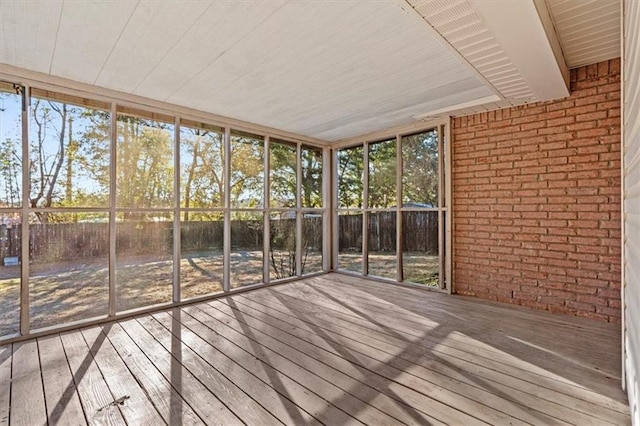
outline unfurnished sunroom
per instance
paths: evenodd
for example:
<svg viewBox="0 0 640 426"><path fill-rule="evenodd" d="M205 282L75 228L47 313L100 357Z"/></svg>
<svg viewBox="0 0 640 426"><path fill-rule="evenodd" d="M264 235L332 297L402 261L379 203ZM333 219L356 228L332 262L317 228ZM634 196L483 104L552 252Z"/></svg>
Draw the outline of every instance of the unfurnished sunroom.
<svg viewBox="0 0 640 426"><path fill-rule="evenodd" d="M637 201L640 86L640 5L634 1L589 0L214 1L7 1L0 6L0 424L114 423L119 424L640 424L638 398L640 237Z"/></svg>

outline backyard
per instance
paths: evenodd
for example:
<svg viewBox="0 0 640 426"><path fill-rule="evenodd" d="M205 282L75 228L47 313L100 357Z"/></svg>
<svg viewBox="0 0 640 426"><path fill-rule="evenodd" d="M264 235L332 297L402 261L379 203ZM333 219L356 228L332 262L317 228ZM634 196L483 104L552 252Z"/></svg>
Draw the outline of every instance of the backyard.
<svg viewBox="0 0 640 426"><path fill-rule="evenodd" d="M90 261L74 262L70 261L47 264L35 264L30 266L31 274L29 287L31 328L36 329L106 315L108 304L108 262L106 257ZM170 258L153 258L149 256L138 256L116 264L116 310L123 311L171 301L172 297L173 262ZM223 255L220 250L184 254L180 262L180 280L183 299L212 294L222 291ZM20 266L0 266L0 336L17 331L19 322ZM263 264L262 251L236 251L231 254L231 287L234 288L262 282ZM309 251L303 274L322 271L322 253ZM275 252L273 256L277 258L285 254Z"/></svg>

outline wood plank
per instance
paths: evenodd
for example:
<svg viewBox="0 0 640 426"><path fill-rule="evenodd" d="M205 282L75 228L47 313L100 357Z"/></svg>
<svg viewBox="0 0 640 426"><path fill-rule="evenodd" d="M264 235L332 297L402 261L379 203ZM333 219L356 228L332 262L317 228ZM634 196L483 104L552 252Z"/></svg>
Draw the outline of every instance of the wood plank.
<svg viewBox="0 0 640 426"><path fill-rule="evenodd" d="M120 397L112 394L107 385L102 374L96 364L84 339L79 331L60 334L62 342L84 412L89 424L126 425L118 404L113 404L114 400ZM94 348L102 342L94 342Z"/></svg>
<svg viewBox="0 0 640 426"><path fill-rule="evenodd" d="M11 425L41 425L47 423L47 417L42 380L40 372L40 366L37 342L34 340L30 340L13 344L13 361L11 387L11 394L10 415Z"/></svg>
<svg viewBox="0 0 640 426"><path fill-rule="evenodd" d="M618 343L599 342L590 349L573 349L554 338L546 339L546 334L540 333L539 327L533 336L524 332L524 326L507 325L503 322L496 325L493 320L498 316L492 315L483 320L471 318L463 311L446 312L449 318L441 319L435 324L450 324L452 317L456 317L455 326L455 333L450 333L448 337L454 340L466 340L469 344L499 354L501 346L509 347L516 360L530 360L550 371L561 371L562 375L588 388L596 384L614 389L619 388L619 379L615 377L620 366L613 362L613 357L609 353L606 360L595 359L594 353L598 351L599 345L617 348ZM322 288L296 288L296 296L306 298L317 292L316 296L325 303L327 298L331 299L352 315L357 315L358 311L365 312L375 311L390 315L394 318L395 324L409 330L421 330L426 326L433 326L433 312L428 304L416 304L409 306L399 300L395 305L384 306L376 302L370 303L366 300L361 300L369 294L375 294L376 290L363 291L352 293L350 288L337 287L333 290L326 286ZM565 337L567 341L574 339L575 333L564 333L554 328L554 333L546 333ZM557 370L558 360L561 356L565 361L561 370ZM516 339L523 344L519 345L513 344ZM506 310L500 315L508 315L510 311ZM403 315L397 315L400 309ZM284 289L289 292L294 290Z"/></svg>
<svg viewBox="0 0 640 426"><path fill-rule="evenodd" d="M229 344L219 347L210 344L223 339L202 325L186 314L182 315L179 310L173 310L171 315L165 312L158 313L153 315L154 319L175 335L177 329L183 343L193 350L208 364L209 368L215 368L227 377L257 402L263 406L284 424L296 424L321 425L318 421L306 411L291 401L286 392L282 393L276 392L277 385L283 383L276 376L267 377L267 382L261 380L247 369L243 368L241 363L234 357L229 356L235 352L228 350ZM190 329L196 329L198 324L209 333L205 336L200 336ZM251 361L255 363L255 357L251 357ZM191 318L191 325L187 324Z"/></svg>
<svg viewBox="0 0 640 426"><path fill-rule="evenodd" d="M245 318L251 317L290 334L336 355L341 356L352 363L376 372L382 376L423 393L433 386L440 387L441 401L452 403L456 398L477 402L486 412L486 417L481 417L480 413L476 413L483 421L505 423L505 418L515 423L516 419L522 422L533 423L560 424L567 421L559 415L554 404L543 401L533 401L529 395L523 393L512 398L496 384L483 381L479 384L435 371L401 359L404 349L397 350L390 354L368 345L341 336L328 329L322 329L316 325L293 321L281 314L277 317L265 314L236 302L235 298L221 302L235 303L234 309L240 311ZM444 399L442 395L449 395L450 399ZM590 421L591 417L585 416L585 421ZM494 420L488 416L493 416L499 420ZM518 391L511 389L512 393ZM484 389L490 388L491 392ZM555 413L555 418L550 416ZM282 317L291 321L285 321Z"/></svg>
<svg viewBox="0 0 640 426"><path fill-rule="evenodd" d="M451 308L455 310L466 310L470 307L481 312L501 313L507 308L513 317L527 321L541 322L561 327L571 327L583 331L610 335L618 329L616 324L594 321L582 318L530 309L519 305L511 305L484 299L459 295L451 295L431 291L418 287L373 281L363 277L338 273L332 273L300 282L312 285L324 285L357 287L363 290L368 290L369 288L387 291L391 294L400 298L407 296L411 299L429 300L429 305L438 311L444 311L439 307Z"/></svg>
<svg viewBox="0 0 640 426"><path fill-rule="evenodd" d="M578 421L583 424L608 422L612 424L628 423L629 418L621 413L592 405L588 403L547 389L541 392L539 387L535 385L526 386L526 382L506 376L502 377L490 370L477 374L483 368L479 365L451 362L449 358L431 357L428 351L421 350L413 351L410 342L401 340L394 345L379 339L375 333L359 332L351 332L338 321L319 320L312 305L299 300L293 305L300 309L289 313L269 308L249 301L245 297L235 296L233 300L242 312L273 325L289 332L298 331L295 335L303 336L313 334L317 327L323 328L323 340L327 341L327 336L334 342L342 346L367 355L391 366L442 386L447 387L467 398L476 398L475 400L527 422L537 423L541 421L548 424L556 420L546 416L553 416L566 422ZM554 399L542 398L541 394L550 394ZM256 311L271 318L256 315ZM562 405L559 401L564 401L566 405ZM505 380L509 385L502 384Z"/></svg>
<svg viewBox="0 0 640 426"><path fill-rule="evenodd" d="M276 386L296 403L310 413L324 424L363 424L357 418L368 418L373 417L366 411L372 409L369 405L349 395L326 379L326 375L318 372L305 369L293 361L290 355L293 350L273 351L253 338L254 336L242 333L222 322L216 320L194 306L188 306L183 311L208 328L215 334L223 337L243 351L249 354L248 359L239 352L232 349L233 359L243 362L243 366L265 381L272 380L272 385ZM383 414L379 417L381 422L389 416ZM198 334L208 335L198 328ZM197 329L190 321L189 326ZM353 417L349 413L358 413Z"/></svg>
<svg viewBox="0 0 640 426"><path fill-rule="evenodd" d="M391 288L390 294L401 299L412 301L429 299L429 307L434 308L435 313L441 312L445 313L450 310L466 312L470 314L502 314L506 308L510 313L510 317L523 320L523 323L530 323L543 324L564 329L600 335L606 338L612 338L618 335L620 325L560 314L555 314L548 312L534 310L518 305L509 305L494 301L459 295L450 296L445 294L407 286L390 286L385 283L375 282L359 277L347 276L343 274L331 274L304 281L310 285L325 285L338 286L344 284L367 291L370 289L387 291Z"/></svg>
<svg viewBox="0 0 640 426"><path fill-rule="evenodd" d="M238 386L206 362L195 352L181 340L181 331L182 325L178 322L172 323L176 327L174 335L151 316L137 318L141 326L169 353L178 359L180 363L231 411L246 424L274 425L282 423L248 395Z"/></svg>
<svg viewBox="0 0 640 426"><path fill-rule="evenodd" d="M400 291L396 294L374 286L369 289L362 288L354 291L354 286L346 288L334 285L323 286L341 293L345 292L358 298L367 297L361 301L365 310L379 309L397 312L399 306L403 309L404 317L409 317L413 320L422 321L426 315L430 321L447 322L452 315L464 318L465 322L457 323L463 333L484 338L499 338L506 334L515 336L539 348L573 359L582 360L581 367L590 369L597 374L604 374L619 380L619 363L613 362L611 347L617 348L619 340L619 330L606 336L602 334L596 334L589 338L583 338L588 334L572 328L564 329L559 326L531 320L520 320L516 318L508 322L495 324L495 317L511 313L505 305L500 312L484 313L482 307L486 305L480 302L479 308L460 305L454 308L438 309L438 304L431 303L425 304L423 299L404 294ZM538 312L539 317L555 317L560 316L552 313ZM540 334L540 328L552 328L555 333ZM317 287L301 285L296 288L314 289L318 292L324 292ZM587 343L596 339L600 344L595 345ZM497 328L502 334L494 333ZM439 310L444 315L438 315ZM548 353L542 355L548 358Z"/></svg>
<svg viewBox="0 0 640 426"><path fill-rule="evenodd" d="M227 415L238 424L442 424L629 424L629 410L618 382L593 369L614 344L617 350L620 338L608 328L572 318L564 324L562 317L454 297L345 276L327 275L146 315L119 323L0 346L0 426L15 424L86 424L85 415L104 405L105 418L94 415L87 420L93 424L180 424L229 423ZM130 396L123 404L109 405L120 396ZM591 346L593 351L578 351Z"/></svg>
<svg viewBox="0 0 640 426"><path fill-rule="evenodd" d="M13 345L9 344L0 347L0 426L7 426L9 423L10 395L11 379L12 359Z"/></svg>
<svg viewBox="0 0 640 426"><path fill-rule="evenodd" d="M45 398L49 422L53 424L87 424L77 391L59 334L37 339L41 360L41 366Z"/></svg>
<svg viewBox="0 0 640 426"><path fill-rule="evenodd" d="M373 321L356 316L350 310L335 304L327 303L321 298L306 293L302 296L297 292L292 292L283 287L255 294L245 294L245 298L260 302L266 299L270 301L277 300L288 308L306 304L316 307L320 306L330 308L321 310L315 309L310 311L328 321L340 324L342 329L349 329L358 333L375 332L378 338L391 339L396 339L400 341L412 341L414 345L418 345L418 352L427 350L439 356L452 357L488 367L497 372L505 372L515 377L526 379L538 386L563 392L576 393L587 402L623 413L628 412L626 404L615 399L605 396L565 379L517 359L507 356L508 351L488 351L483 347L474 346L470 348L463 339L452 340L449 334L445 340L437 339L430 336L420 338L420 327L395 327L393 317L383 325L377 324ZM514 368L509 364L515 361ZM509 350L509 345L504 348Z"/></svg>
<svg viewBox="0 0 640 426"><path fill-rule="evenodd" d="M204 423L189 405L164 377L125 332L119 324L115 323L108 328L104 328L104 332L117 353L125 362L127 367L153 403L164 422L168 424L203 425Z"/></svg>
<svg viewBox="0 0 640 426"><path fill-rule="evenodd" d="M325 424L361 424L332 404L332 399L338 399L339 392L329 393L334 387L329 383L325 383L310 372L292 363L282 356L258 345L247 337L210 318L201 311L189 305L182 310L181 323L187 327L207 341L214 343L216 348L230 356L244 368L271 386L284 396Z"/></svg>
<svg viewBox="0 0 640 426"><path fill-rule="evenodd" d="M437 346L423 345L422 341L406 334L392 335L345 320L335 313L331 316L323 310L316 309L313 301L295 298L286 298L283 294L279 299L266 292L262 292L258 295L249 293L235 296L233 300L262 312L280 318L282 314L290 316L287 322L301 326L302 318L306 317L305 321L361 343L369 344L387 353L468 382L469 379L456 372L459 371L482 380L489 380L536 396L613 423L623 423L627 420L628 411L625 406L611 399L580 387L562 384L552 380L540 379L527 374L526 370L518 369L510 375L500 371L503 364L487 359L464 353L452 355L439 351ZM444 368L443 363L451 365Z"/></svg>
<svg viewBox="0 0 640 426"><path fill-rule="evenodd" d="M194 376L181 364L180 359L182 355L182 350L179 344L172 353L167 352L135 319L119 322L125 331L164 377L184 399L206 424L217 425L242 425L241 420L231 411Z"/></svg>
<svg viewBox="0 0 640 426"><path fill-rule="evenodd" d="M499 349L503 346L509 347L512 356L504 361L511 365L524 363L529 369L531 364L542 368L532 367L539 373L557 372L556 377L563 377L586 388L596 387L601 392L618 395L619 381L606 373L585 365L589 359L589 351L584 351L574 354L573 358L563 357L561 350L552 351L537 349L533 346L524 344L514 345L512 339L519 334L515 330L509 338L505 332L495 332L499 328L492 324L485 323L481 330L474 333L466 329L468 320L459 315L451 313L449 319L435 322L430 319L431 313L428 307L421 306L404 309L402 305L392 309L375 304L367 304L365 292L351 294L348 287L331 290L327 287L317 288L300 288L297 282L290 286L275 290L301 298L315 300L323 307L341 312L354 317L364 318L390 330L398 330L420 336L422 331L436 327L440 328L439 335L433 332L424 338L439 343L446 336L448 345L452 341L473 347L473 351L487 353L487 357L497 357L504 352ZM390 318L390 326L382 325L371 316L368 312L377 312L378 316L383 315ZM583 362L565 362L574 359L585 361ZM454 324L448 327L441 326L441 324ZM508 315L509 309L502 314ZM559 364L559 357L564 361ZM454 317L458 321L452 321Z"/></svg>
<svg viewBox="0 0 640 426"><path fill-rule="evenodd" d="M439 322L447 320L452 313L461 316L467 320L462 324L467 332L481 332L485 329L480 325L489 322L493 324L496 315L503 315L508 306L491 306L489 301L472 301L460 296L451 297L439 294L434 295L430 292L422 295L407 292L402 288L392 292L383 283L374 283L367 285L357 281L353 284L339 285L331 279L319 277L306 283L296 283L292 288L318 291L321 282L323 289L344 290L354 297L363 297L362 302L365 306L375 306L384 309L397 310L399 306L413 313L429 312L429 320ZM514 331L523 338L535 340L541 338L539 331L541 327L553 327L554 333L544 336L544 345L555 345L566 354L580 356L584 350L590 351L590 359L610 361L611 355L610 351L606 351L604 345L594 347L582 336L590 334L588 330L575 327L569 327L558 319L559 315L546 312L529 312L528 318L520 318L515 314L510 322L499 324L505 332ZM607 333L596 333L592 336L600 341L613 343L619 339L619 327L608 327ZM517 314L525 308L515 306L508 310L510 315L512 311ZM582 318L584 323L594 322ZM408 289L415 292L420 290ZM617 374L615 370L610 374ZM608 326L612 324L603 323ZM429 303L425 304L426 299Z"/></svg>
<svg viewBox="0 0 640 426"><path fill-rule="evenodd" d="M162 424L163 420L139 384L132 375L105 335L103 329L108 330L111 326L106 324L105 326L81 330L82 335L89 346L95 362L102 373L109 388L116 399L125 398L119 406L121 412L128 424Z"/></svg>
<svg viewBox="0 0 640 426"><path fill-rule="evenodd" d="M263 346L267 347L276 352L288 354L295 362L312 371L318 371L322 364L331 366L335 372L327 378L333 383L337 383L341 379L347 379L347 383L340 387L350 390L354 396L361 394L361 389L371 388L394 399L401 400L418 411L427 413L442 422L449 423L480 424L484 423L475 417L475 412L471 415L415 391L378 375L372 371L360 368L343 359L298 339L272 329L267 333L262 331L268 327L245 318L236 318L232 315L228 315L208 304L199 304L198 307L211 317L223 322L241 333L248 333ZM437 392L432 390L431 395Z"/></svg>

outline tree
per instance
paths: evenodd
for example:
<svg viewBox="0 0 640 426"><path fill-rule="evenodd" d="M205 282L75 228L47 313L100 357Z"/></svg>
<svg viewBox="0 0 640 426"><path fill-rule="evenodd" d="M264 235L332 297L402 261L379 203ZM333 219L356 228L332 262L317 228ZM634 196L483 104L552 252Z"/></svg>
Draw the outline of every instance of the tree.
<svg viewBox="0 0 640 426"><path fill-rule="evenodd" d="M110 112L32 97L29 147L30 151L29 164L30 192L29 205L33 208L68 207L107 207L109 198L110 130ZM42 222L51 222L60 216L55 214L38 212L37 215Z"/></svg>
<svg viewBox="0 0 640 426"><path fill-rule="evenodd" d="M264 144L262 140L249 137L233 135L231 139L231 168L230 197L232 207L255 208L263 205L264 175Z"/></svg>
<svg viewBox="0 0 640 426"><path fill-rule="evenodd" d="M180 143L183 148L181 152L182 170L181 184L182 204L184 208L202 208L223 207L224 181L223 174L224 164L223 141L224 135L216 131L198 128L182 127ZM184 211L184 220L189 221L190 211Z"/></svg>
<svg viewBox="0 0 640 426"><path fill-rule="evenodd" d="M271 142L270 145L270 208L292 208L296 207L297 176L296 145L282 142Z"/></svg>
<svg viewBox="0 0 640 426"><path fill-rule="evenodd" d="M363 208L363 172L364 168L363 149L362 145L351 148L343 149L338 152L338 186L339 206L345 208Z"/></svg>
<svg viewBox="0 0 640 426"><path fill-rule="evenodd" d="M437 206L438 200L438 140L437 131L432 131L406 137L402 138L403 168L403 203L418 203L433 206Z"/></svg>
<svg viewBox="0 0 640 426"><path fill-rule="evenodd" d="M369 177L368 206L371 208L389 208L397 205L396 194L396 172L397 168L396 149L396 141L394 139L388 141L380 142L369 145Z"/></svg>
<svg viewBox="0 0 640 426"><path fill-rule="evenodd" d="M35 126L35 138L30 143L31 156L29 164L31 190L29 203L32 208L47 208L53 205L54 195L58 195L57 183L65 160L66 140L66 129L68 116L76 112L65 103L61 104L36 98L31 113L32 122ZM46 222L48 214L44 213L37 213L40 219ZM53 136L49 137L49 132L53 132Z"/></svg>
<svg viewBox="0 0 640 426"><path fill-rule="evenodd" d="M173 203L173 175L174 171L173 158L173 125L131 116L118 116L117 172L117 203L119 207L140 208L150 208L171 207Z"/></svg>
<svg viewBox="0 0 640 426"><path fill-rule="evenodd" d="M19 92L10 92L0 91L0 117L1 121L0 126L0 206L5 207L19 207L22 196L22 154L21 150L22 146L21 138L22 126L22 98Z"/></svg>
<svg viewBox="0 0 640 426"><path fill-rule="evenodd" d="M303 146L301 152L301 171L302 207L322 208L322 162L323 154L321 149Z"/></svg>
<svg viewBox="0 0 640 426"><path fill-rule="evenodd" d="M21 170L21 166L20 143L10 138L6 138L0 146L0 177L2 184L1 190L4 194L0 199L3 207L17 207L20 205L22 181Z"/></svg>

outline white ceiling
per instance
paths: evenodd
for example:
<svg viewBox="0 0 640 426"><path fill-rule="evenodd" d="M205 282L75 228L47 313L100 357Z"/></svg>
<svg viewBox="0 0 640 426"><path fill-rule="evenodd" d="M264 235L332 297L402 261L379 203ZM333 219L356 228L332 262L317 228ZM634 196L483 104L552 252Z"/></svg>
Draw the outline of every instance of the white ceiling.
<svg viewBox="0 0 640 426"><path fill-rule="evenodd" d="M533 0L508 1L496 9L497 2L453 0L312 1L308 0L232 1L102 1L70 0L0 1L0 64L21 68L213 113L331 142L413 122L416 118L472 108L486 104L516 104L566 95L565 63L553 55L555 31L547 29ZM570 27L563 15L563 0L552 0L549 8L560 35ZM561 44L565 53L575 47L574 37ZM586 0L569 0L573 14ZM514 19L521 37L510 36Z"/></svg>
<svg viewBox="0 0 640 426"><path fill-rule="evenodd" d="M618 57L620 56L620 0L546 0L552 16L555 27L560 39L567 64L572 68L591 64Z"/></svg>

